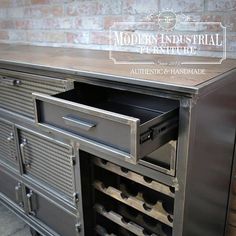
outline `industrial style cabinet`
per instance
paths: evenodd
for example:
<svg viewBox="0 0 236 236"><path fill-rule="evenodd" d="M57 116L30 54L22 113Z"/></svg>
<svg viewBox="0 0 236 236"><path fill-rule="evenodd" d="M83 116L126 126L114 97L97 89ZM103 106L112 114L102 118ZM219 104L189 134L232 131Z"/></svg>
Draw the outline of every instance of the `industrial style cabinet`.
<svg viewBox="0 0 236 236"><path fill-rule="evenodd" d="M234 217L235 199L235 163L234 159L236 130L236 64L234 60L226 60L220 65L198 65L186 66L189 70L195 66L206 70L204 74L184 75L131 75L130 69L138 65L115 65L108 57L108 53L99 51L61 49L26 46L12 46L0 45L0 135L0 201L23 219L33 229L42 235L59 236L125 235L152 236L216 236L233 235L236 226ZM24 55L19 53L25 51Z"/></svg>

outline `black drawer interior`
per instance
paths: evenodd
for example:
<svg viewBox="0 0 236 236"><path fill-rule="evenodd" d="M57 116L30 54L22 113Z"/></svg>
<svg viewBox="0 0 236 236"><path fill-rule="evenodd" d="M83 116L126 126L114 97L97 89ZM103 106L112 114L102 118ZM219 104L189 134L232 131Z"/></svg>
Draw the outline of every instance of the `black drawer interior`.
<svg viewBox="0 0 236 236"><path fill-rule="evenodd" d="M143 124L153 119L173 110L178 109L179 105L178 101L169 99L163 98L140 94L128 91L123 91L115 89L97 86L88 84L80 83L75 83L75 89L55 95L55 97L78 103L105 110L140 119L140 124Z"/></svg>

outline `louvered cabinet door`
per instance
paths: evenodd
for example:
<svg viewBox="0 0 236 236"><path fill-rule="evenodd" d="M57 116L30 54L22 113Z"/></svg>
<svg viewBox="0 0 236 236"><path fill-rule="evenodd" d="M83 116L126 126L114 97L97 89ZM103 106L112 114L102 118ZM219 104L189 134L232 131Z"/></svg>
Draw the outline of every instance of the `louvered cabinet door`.
<svg viewBox="0 0 236 236"><path fill-rule="evenodd" d="M15 136L14 132L14 128L12 124L7 122L0 119L0 162L3 164L8 166L9 167L13 168L18 171L18 163L16 151Z"/></svg>
<svg viewBox="0 0 236 236"><path fill-rule="evenodd" d="M57 194L64 199L69 201L74 204L76 204L76 200L75 198L77 191L77 185L75 181L75 170L77 167L77 163L73 154L73 148L69 145L45 136L26 130L18 129L19 145L20 154L23 167L23 175L33 181L50 191Z"/></svg>
<svg viewBox="0 0 236 236"><path fill-rule="evenodd" d="M18 72L4 70L0 70L0 108L24 116L28 118L34 119L34 106L32 98L32 92L38 92L46 94L51 95L55 94L59 92L64 92L73 87L73 82L70 80L52 78L52 77L41 76Z"/></svg>

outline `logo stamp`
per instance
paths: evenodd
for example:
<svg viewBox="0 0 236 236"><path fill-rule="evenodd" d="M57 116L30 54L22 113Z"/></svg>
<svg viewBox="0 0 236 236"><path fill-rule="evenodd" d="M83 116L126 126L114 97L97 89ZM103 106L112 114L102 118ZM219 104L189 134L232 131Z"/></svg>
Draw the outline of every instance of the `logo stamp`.
<svg viewBox="0 0 236 236"><path fill-rule="evenodd" d="M226 27L223 26L221 22L210 22L194 21L190 17L183 14L177 14L170 9L147 16L144 21L136 22L116 22L111 26L109 30L110 48L109 57L116 64L165 64L169 63L174 64L221 64L226 58ZM128 51L126 50L136 52L137 58L122 58L114 51ZM165 61L160 55L182 56L180 61L176 61L176 57L172 57L174 61ZM201 59L192 56L205 56L210 55L209 60ZM153 60L146 56L147 55L153 55Z"/></svg>

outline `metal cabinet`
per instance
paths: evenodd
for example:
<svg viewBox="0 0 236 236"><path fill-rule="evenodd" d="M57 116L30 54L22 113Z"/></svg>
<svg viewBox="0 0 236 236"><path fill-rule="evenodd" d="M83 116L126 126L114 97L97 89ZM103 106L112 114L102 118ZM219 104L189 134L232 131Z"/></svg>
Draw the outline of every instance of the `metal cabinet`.
<svg viewBox="0 0 236 236"><path fill-rule="evenodd" d="M0 120L0 140L0 201L12 205L12 209L33 227L45 236L84 236L103 235L174 236L224 236L226 227L231 175L235 142L235 117L236 104L235 61L225 62L223 70L220 64L215 70L215 65L208 69L204 75L192 75L190 79L185 74L156 76L149 74L145 76L133 74L134 78L126 77L132 68L127 65L114 65L100 56L109 56L99 52L69 50L65 55L65 49L44 49L43 58L36 60L38 50L33 49L25 59L27 64L20 62L0 61ZM235 194L233 189L229 211L228 231L231 235L235 232L236 219L235 210ZM195 71L189 64L188 70ZM15 53L15 47L9 53ZM53 57L56 62L50 63ZM29 58L34 62L30 65Z"/></svg>

